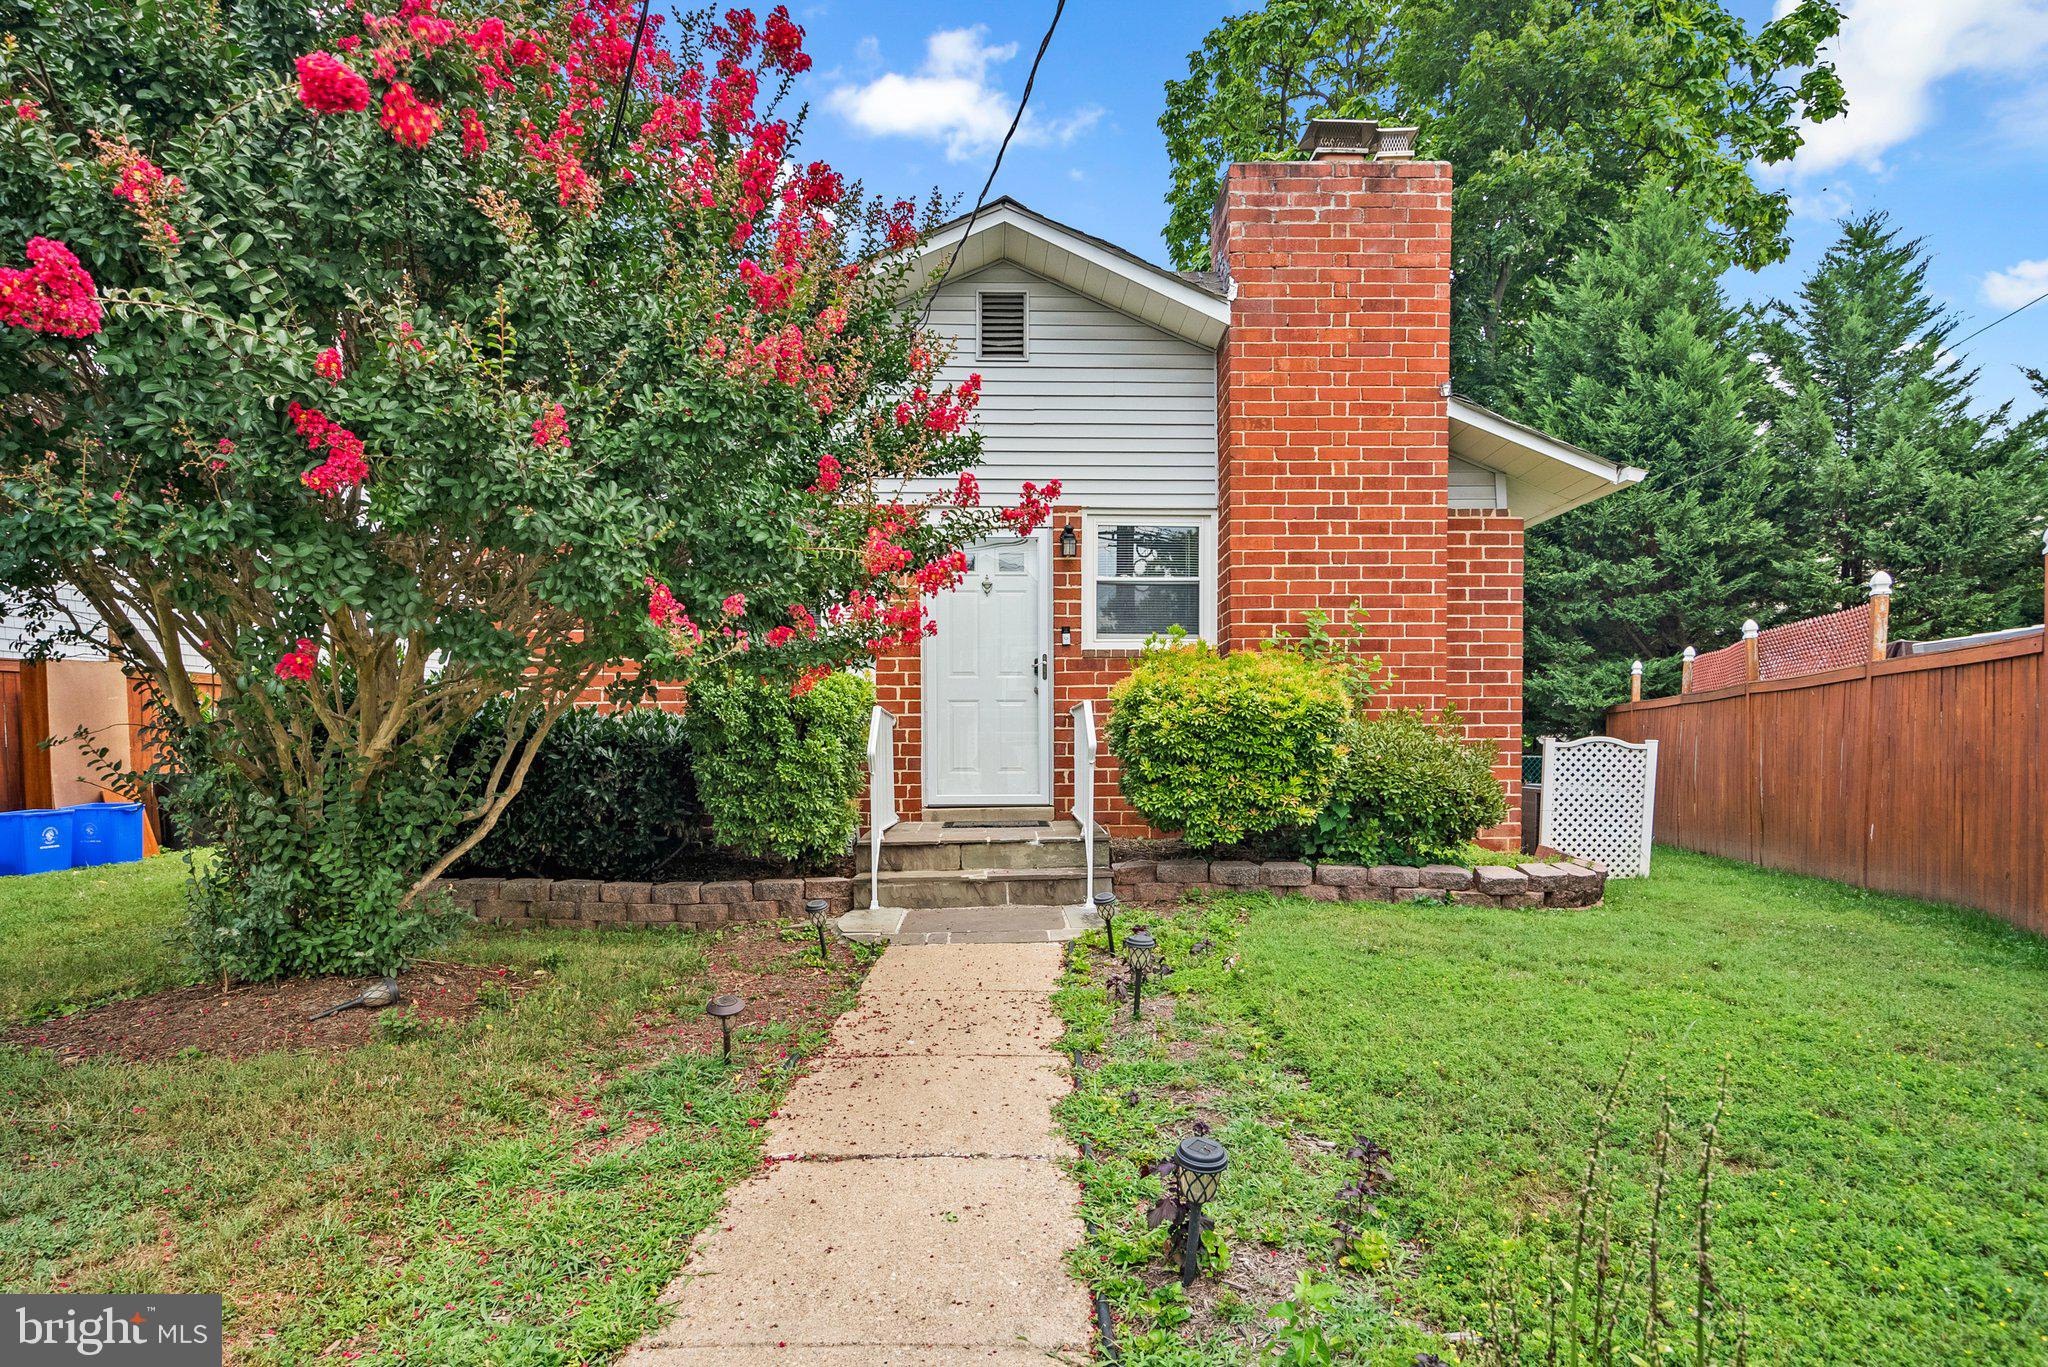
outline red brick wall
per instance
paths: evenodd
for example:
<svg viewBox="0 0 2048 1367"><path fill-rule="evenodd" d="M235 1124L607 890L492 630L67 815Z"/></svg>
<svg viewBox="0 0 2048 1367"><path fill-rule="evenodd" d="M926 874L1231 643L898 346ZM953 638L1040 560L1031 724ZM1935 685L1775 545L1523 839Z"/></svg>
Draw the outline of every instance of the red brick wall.
<svg viewBox="0 0 2048 1367"><path fill-rule="evenodd" d="M1225 647L1245 645L1299 622L1304 609L1365 607L1369 647L1389 665L1387 700L1397 705L1439 706L1445 685L1449 334L1450 170L1444 163L1329 159L1307 163L1234 165L1228 171L1214 226L1213 256L1227 265L1234 294L1230 334L1219 351L1219 626Z"/></svg>
<svg viewBox="0 0 2048 1367"><path fill-rule="evenodd" d="M1482 835L1482 842L1502 848L1519 848L1524 532L1522 520L1508 514L1459 510L1448 518L1446 701L1458 710L1469 738L1491 740L1499 749L1494 772L1509 796L1508 822Z"/></svg>

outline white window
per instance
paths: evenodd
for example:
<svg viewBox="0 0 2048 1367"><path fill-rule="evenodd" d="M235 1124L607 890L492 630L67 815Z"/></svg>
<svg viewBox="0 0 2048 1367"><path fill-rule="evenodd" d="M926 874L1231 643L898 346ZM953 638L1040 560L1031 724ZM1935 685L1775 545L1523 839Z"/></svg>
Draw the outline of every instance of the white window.
<svg viewBox="0 0 2048 1367"><path fill-rule="evenodd" d="M978 360L1027 360L1027 295L1020 291L983 290L978 295Z"/></svg>
<svg viewBox="0 0 2048 1367"><path fill-rule="evenodd" d="M1099 513L1084 518L1083 577L1084 646L1140 645L1151 636L1166 636L1177 626L1193 639L1215 640L1214 520L1208 516Z"/></svg>

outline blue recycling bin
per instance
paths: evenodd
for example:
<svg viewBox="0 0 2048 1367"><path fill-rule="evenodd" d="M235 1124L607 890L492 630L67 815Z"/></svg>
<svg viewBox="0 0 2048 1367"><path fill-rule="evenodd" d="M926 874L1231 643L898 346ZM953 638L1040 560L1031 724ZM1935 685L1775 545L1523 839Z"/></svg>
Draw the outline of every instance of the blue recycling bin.
<svg viewBox="0 0 2048 1367"><path fill-rule="evenodd" d="M71 867L81 867L138 861L144 856L143 807L140 802L102 802L78 805L69 809L73 818Z"/></svg>
<svg viewBox="0 0 2048 1367"><path fill-rule="evenodd" d="M0 874L32 874L65 869L71 866L72 814L68 809L27 809L0 813Z"/></svg>

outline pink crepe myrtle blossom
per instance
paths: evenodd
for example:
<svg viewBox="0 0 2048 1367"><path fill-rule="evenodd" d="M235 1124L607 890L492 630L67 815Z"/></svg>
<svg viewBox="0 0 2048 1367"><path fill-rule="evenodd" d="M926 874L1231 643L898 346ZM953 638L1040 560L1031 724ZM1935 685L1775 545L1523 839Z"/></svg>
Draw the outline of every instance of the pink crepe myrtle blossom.
<svg viewBox="0 0 2048 1367"><path fill-rule="evenodd" d="M399 145L417 150L426 146L440 125L438 106L420 100L409 83L397 81L388 88L383 99L380 123Z"/></svg>
<svg viewBox="0 0 2048 1367"><path fill-rule="evenodd" d="M14 326L54 335L83 338L100 332L103 317L94 282L65 244L40 236L28 240L24 253L31 264L27 270L0 267L0 326Z"/></svg>
<svg viewBox="0 0 2048 1367"><path fill-rule="evenodd" d="M369 83L337 54L320 51L300 56L295 63L299 81L299 98L304 107L316 114L336 114L362 111L367 108L370 97ZM345 38L344 47L352 45Z"/></svg>
<svg viewBox="0 0 2048 1367"><path fill-rule="evenodd" d="M318 649L316 642L310 638L301 637L296 640L294 649L284 654L274 665L274 674L278 679L289 682L308 682L313 678L317 661Z"/></svg>
<svg viewBox="0 0 2048 1367"><path fill-rule="evenodd" d="M571 444L566 421L566 412L563 404L555 403L533 422L531 433L534 447L544 449L554 445L568 451Z"/></svg>

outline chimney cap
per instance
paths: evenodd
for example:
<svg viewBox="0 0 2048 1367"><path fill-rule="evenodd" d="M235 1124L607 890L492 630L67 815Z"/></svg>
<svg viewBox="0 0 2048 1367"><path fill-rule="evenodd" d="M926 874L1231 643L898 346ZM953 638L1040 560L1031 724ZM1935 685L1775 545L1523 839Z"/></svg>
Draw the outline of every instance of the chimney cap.
<svg viewBox="0 0 2048 1367"><path fill-rule="evenodd" d="M1311 118L1297 146L1312 160L1340 157L1371 158L1378 148L1378 123L1373 120L1333 118Z"/></svg>
<svg viewBox="0 0 2048 1367"><path fill-rule="evenodd" d="M1308 122L1297 147L1311 159L1354 158L1384 161L1412 159L1418 130L1416 126L1384 126L1373 120L1341 118L1312 118Z"/></svg>

